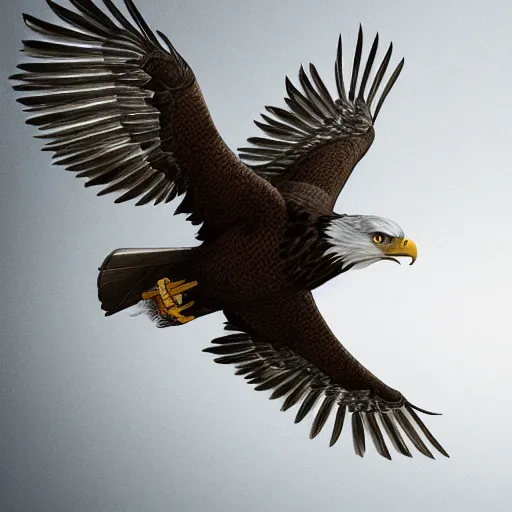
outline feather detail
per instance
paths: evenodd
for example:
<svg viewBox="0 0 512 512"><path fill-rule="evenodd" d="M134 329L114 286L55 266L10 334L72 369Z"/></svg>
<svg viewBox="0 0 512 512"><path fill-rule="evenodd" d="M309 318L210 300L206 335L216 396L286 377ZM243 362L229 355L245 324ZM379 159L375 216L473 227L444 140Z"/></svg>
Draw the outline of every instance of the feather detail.
<svg viewBox="0 0 512 512"><path fill-rule="evenodd" d="M189 86L194 74L174 49L166 52L131 0L126 0L125 5L134 24L109 0L102 1L107 11L102 10L91 0L69 0L75 11L64 7L51 0L47 0L49 7L63 24L50 23L25 14L23 18L28 28L46 39L23 41L23 53L36 61L19 64L19 72L9 78L21 82L12 88L28 94L17 99L32 114L27 123L38 127L43 133L36 136L49 141L43 149L54 152L55 162L83 178L87 178L86 186L104 186L99 195L115 192L121 193L116 203L138 198L137 204L168 202L186 189L186 183L176 161L168 150L163 148L162 130L158 105L158 93L147 88L151 77L142 68L145 57L156 51L161 51L183 86Z"/></svg>
<svg viewBox="0 0 512 512"><path fill-rule="evenodd" d="M333 99L314 65L309 66L310 78L301 65L298 76L302 91L295 87L287 76L285 82L287 96L285 100L289 110L276 107L265 107L274 117L262 116L266 123L255 121L256 124L268 137L247 139L254 146L238 148L240 158L249 164L255 172L267 178L277 177L285 172L296 162L322 144L363 135L372 127L385 100L401 71L403 66L403 59L392 74L378 99L377 105L373 113L371 107L384 77L391 57L392 45L388 49L371 84L369 93L365 94L377 53L379 38L378 33L372 44L364 69L359 89L356 95L359 73L362 62L363 40L363 32L360 25L355 51L348 95L345 89L343 70L343 48L341 36L339 37L335 64L335 75L338 98Z"/></svg>
<svg viewBox="0 0 512 512"><path fill-rule="evenodd" d="M356 454L363 457L366 451L366 432L368 432L378 453L386 459L392 459L385 440L386 434L399 453L410 457L411 453L403 441L402 433L406 434L421 454L433 459L432 454L420 436L422 432L428 441L441 453L448 457L447 453L426 427L406 400L394 403L388 402L363 390L358 391L343 389L306 360L287 347L274 345L254 337L238 328L240 332L215 339L212 346L203 350L216 355L223 354L214 361L223 364L234 364L238 375L244 375L249 384L255 385L255 389L261 391L267 390L271 391L270 399L284 399L281 410L284 411L300 403L294 422L299 423L320 403L314 416L310 432L310 438L314 438L322 431L334 410L335 414L329 446L335 445L341 435L347 411L351 414L352 437ZM231 322L227 330L237 329Z"/></svg>

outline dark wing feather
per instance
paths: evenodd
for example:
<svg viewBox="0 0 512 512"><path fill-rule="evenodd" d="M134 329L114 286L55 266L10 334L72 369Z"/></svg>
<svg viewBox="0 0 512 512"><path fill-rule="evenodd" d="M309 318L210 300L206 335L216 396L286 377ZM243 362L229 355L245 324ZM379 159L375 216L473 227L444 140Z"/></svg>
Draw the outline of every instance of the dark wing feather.
<svg viewBox="0 0 512 512"><path fill-rule="evenodd" d="M412 456L403 438L404 434L419 451L429 458L433 458L427 442L443 455L449 456L415 412L419 409L412 405L398 392L387 386L368 371L346 351L326 325L315 305L310 292L279 304L262 305L254 312L234 313L226 310L226 316L230 319L227 330L239 329L240 333L232 334L213 340L213 345L203 351L220 356L214 360L218 363L236 365L236 374L245 376L248 383L256 385L255 390L272 390L271 399L283 398L282 411L299 404L295 422L300 422L314 410L310 438L316 437L324 428L330 416L334 415L330 446L336 443L342 431L347 411L351 416L351 427L355 452L362 457L366 450L366 434L372 439L378 453L387 459L391 457L386 439L403 455Z"/></svg>
<svg viewBox="0 0 512 512"><path fill-rule="evenodd" d="M44 149L53 152L56 163L88 180L85 186L103 186L100 195L113 192L121 193L116 202L138 199L137 204L166 203L186 191L185 201L179 208L179 213L189 213L194 224L206 222L200 234L204 239L209 233L218 233L234 222L254 222L261 212L251 210L253 204L268 205L282 200L273 188L244 165L226 146L214 126L192 70L166 37L158 31L163 43L155 35L131 0L125 0L128 17L110 0L103 0L104 10L91 0L69 0L74 10L48 0L48 5L63 24L53 24L24 14L26 26L46 39L24 41L24 53L37 60L18 65L21 72L10 78L21 82L13 87L28 94L18 99L31 114L27 122L44 132L38 137L47 141Z"/></svg>
<svg viewBox="0 0 512 512"><path fill-rule="evenodd" d="M360 83L357 89L362 61L363 43L363 33L360 26L354 57L349 91L347 95L343 73L343 55L341 35L339 39L335 67L335 75L338 98L334 100L313 64L309 66L311 80L301 65L299 72L299 80L302 92L286 77L286 89L288 96L284 100L290 110L273 107L265 107L274 117L262 115L265 123L254 121L268 137L247 139L252 146L239 149L240 157L247 162L256 173L268 179L279 188L290 182L302 182L322 188L328 195L324 207L332 211L335 202L355 166L370 147L374 136L373 125L384 101L402 70L404 60L399 63L379 95L379 91L391 57L392 45L388 49L371 81L371 76L377 53L379 40L378 34L374 40L365 63ZM377 106L372 111L372 104L378 95Z"/></svg>

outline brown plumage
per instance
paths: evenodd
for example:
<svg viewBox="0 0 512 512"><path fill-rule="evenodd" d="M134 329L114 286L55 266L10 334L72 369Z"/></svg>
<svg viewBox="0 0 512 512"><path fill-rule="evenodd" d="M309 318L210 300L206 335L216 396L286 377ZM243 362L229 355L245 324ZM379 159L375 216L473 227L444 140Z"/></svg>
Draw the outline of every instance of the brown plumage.
<svg viewBox="0 0 512 512"><path fill-rule="evenodd" d="M187 213L189 221L201 226L198 235L203 245L193 249L116 250L103 262L98 280L99 298L108 315L141 302L145 311L161 326L177 325L217 310L224 311L233 334L214 340L208 351L218 355L217 362L236 364L237 374L243 375L260 390L272 390L271 398L284 398L283 410L300 403L296 419L300 422L316 403L320 404L313 422L311 437L318 435L331 413L336 410L331 445L338 441L347 410L351 415L356 454L365 454L365 430L370 434L380 455L391 458L382 433L386 434L400 453L410 456L403 434L426 456L433 457L419 433L442 454L448 455L421 422L410 403L363 367L339 342L318 312L310 291L332 277L360 263L351 252L344 260L335 250L332 239L336 222L347 223L357 231L366 221L333 214L335 201L355 166L374 140L373 122L403 66L402 60L379 93L391 56L391 45L370 81L379 39L375 38L358 84L363 42L360 29L348 95L345 89L340 37L335 67L338 98L334 100L313 66L298 73L302 92L286 79L287 109L270 106L257 124L267 136L248 139L252 146L240 149L240 158L226 146L216 129L192 70L164 35L158 32L163 45L148 27L131 0L124 1L133 23L109 0L103 0L103 10L90 0L70 0L76 11L47 0L50 7L67 27L23 16L29 28L50 38L44 41L24 41L24 52L40 60L19 65L22 72L10 78L23 82L14 88L33 93L18 100L33 114L26 122L39 127L57 163L87 179L86 186L103 186L101 193L120 192L117 202L136 199L138 204L165 203L184 193L176 213ZM400 238L404 235L377 232L375 240ZM378 250L367 240L369 252ZM409 246L405 254L415 257ZM387 258L370 256L367 261Z"/></svg>

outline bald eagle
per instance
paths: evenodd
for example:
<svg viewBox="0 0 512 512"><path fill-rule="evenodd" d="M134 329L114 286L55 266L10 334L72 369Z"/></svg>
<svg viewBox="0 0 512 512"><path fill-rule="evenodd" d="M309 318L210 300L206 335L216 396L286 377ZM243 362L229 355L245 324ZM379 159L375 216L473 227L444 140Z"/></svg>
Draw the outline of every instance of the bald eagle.
<svg viewBox="0 0 512 512"><path fill-rule="evenodd" d="M336 214L332 209L351 172L373 143L375 119L403 67L403 58L389 74L392 44L374 71L379 38L375 37L365 62L362 58L363 32L359 30L350 80L345 87L342 41L339 37L335 64L336 96L332 96L313 65L299 71L299 88L286 78L286 108L269 106L256 124L265 135L248 139L249 146L240 149L238 156L229 149L215 128L193 71L164 34L153 33L131 0L124 0L128 16L110 0L103 0L103 9L91 0L70 0L73 10L48 0L49 7L63 23L53 24L24 14L25 25L45 38L23 41L25 54L34 59L19 65L14 89L30 93L17 99L30 114L26 123L38 127L56 163L86 179L85 186L103 186L98 195L119 192L116 203L136 199L138 204L166 204L178 196L184 196L175 213L185 213L198 230L201 245L193 248L117 249L102 264L98 279L99 301L108 316L137 304L161 327L181 325L218 310L227 317L226 329L233 332L214 340L205 351L216 355L216 363L235 365L235 373L242 376L258 390L271 390L271 399L282 399L282 411L297 405L296 423L314 409L310 438L319 434L331 414L335 416L329 445L338 441L346 415L350 415L355 452L363 457L368 433L382 457L391 458L386 439L403 455L412 456L406 438L424 455L433 458L431 447L448 456L417 414L418 408L371 373L347 351L331 331L316 306L311 291L342 272L402 256L416 260L417 248L396 223L376 216Z"/></svg>

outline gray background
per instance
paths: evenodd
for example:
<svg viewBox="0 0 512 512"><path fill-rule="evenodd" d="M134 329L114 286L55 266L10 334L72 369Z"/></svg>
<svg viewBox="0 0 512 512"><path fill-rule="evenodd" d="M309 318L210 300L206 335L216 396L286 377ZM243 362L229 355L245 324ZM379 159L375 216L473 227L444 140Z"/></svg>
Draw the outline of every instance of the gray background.
<svg viewBox="0 0 512 512"><path fill-rule="evenodd" d="M404 71L378 119L376 142L349 182L337 206L338 212L379 214L396 220L419 246L419 260L413 268L384 263L339 277L314 293L321 310L342 342L370 369L419 405L445 414L426 421L453 458L430 461L418 455L412 460L396 455L391 463L377 456L371 445L364 460L354 456L348 431L337 446L329 450L327 431L314 441L308 441L309 422L293 426L293 413L279 413L279 407L200 351L221 331L222 315L213 315L177 329L157 330L143 317L132 319L126 314L104 319L96 299L97 266L114 247L194 245L194 230L182 216L172 218L173 206L155 208L113 204L111 197L97 198L71 175L50 166L49 155L41 152L6 80L20 58L21 39L29 35L22 22L21 11L53 19L43 0L3 1L1 7L1 245L2 251L1 352L1 510L18 511L357 511L507 511L510 488L510 340L511 166L511 4L507 2L321 0L239 1L178 0L137 2L151 26L166 31L195 70L217 126L232 149L257 132L252 123L265 104L282 104L285 74L295 77L300 63L314 62L332 89L334 85L332 70L338 32L343 32L351 53L360 21L369 40L378 29L384 44L393 39L397 57L406 56Z"/></svg>

